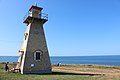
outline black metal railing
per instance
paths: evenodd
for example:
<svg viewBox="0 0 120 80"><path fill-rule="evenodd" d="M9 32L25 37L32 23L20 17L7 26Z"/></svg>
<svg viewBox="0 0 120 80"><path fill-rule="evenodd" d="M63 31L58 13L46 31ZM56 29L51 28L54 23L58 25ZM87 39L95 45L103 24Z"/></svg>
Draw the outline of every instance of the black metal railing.
<svg viewBox="0 0 120 80"><path fill-rule="evenodd" d="M41 17L41 19L45 19L48 20L48 14L44 13L40 13Z"/></svg>
<svg viewBox="0 0 120 80"><path fill-rule="evenodd" d="M48 14L43 13L39 13L40 19L43 19L48 20ZM29 16L33 17L31 15L32 13L28 11L24 17L23 20L24 22L26 20L28 16Z"/></svg>

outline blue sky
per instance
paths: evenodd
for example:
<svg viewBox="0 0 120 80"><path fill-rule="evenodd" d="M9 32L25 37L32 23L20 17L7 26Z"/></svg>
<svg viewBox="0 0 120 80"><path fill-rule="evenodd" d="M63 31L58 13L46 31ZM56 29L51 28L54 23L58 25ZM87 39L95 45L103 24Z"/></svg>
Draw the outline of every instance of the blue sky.
<svg viewBox="0 0 120 80"><path fill-rule="evenodd" d="M49 17L49 21L48 22L44 24L44 28L48 47L50 55L53 56L82 56L103 55L120 55L120 0L0 0L0 56L18 56L18 50L21 48L24 35L24 31L26 30L26 26L23 22L23 18L32 4L34 4L34 2L37 2L39 6L44 7L43 11L44 13L48 13Z"/></svg>

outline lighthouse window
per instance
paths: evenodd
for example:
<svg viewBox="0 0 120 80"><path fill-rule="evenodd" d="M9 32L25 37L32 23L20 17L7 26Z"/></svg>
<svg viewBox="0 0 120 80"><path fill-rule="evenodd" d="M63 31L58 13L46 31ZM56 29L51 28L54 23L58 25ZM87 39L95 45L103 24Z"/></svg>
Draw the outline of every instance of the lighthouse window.
<svg viewBox="0 0 120 80"><path fill-rule="evenodd" d="M40 61L41 51L36 51L34 56L35 60Z"/></svg>
<svg viewBox="0 0 120 80"><path fill-rule="evenodd" d="M25 33L24 35L25 37L25 41L27 39L28 33Z"/></svg>

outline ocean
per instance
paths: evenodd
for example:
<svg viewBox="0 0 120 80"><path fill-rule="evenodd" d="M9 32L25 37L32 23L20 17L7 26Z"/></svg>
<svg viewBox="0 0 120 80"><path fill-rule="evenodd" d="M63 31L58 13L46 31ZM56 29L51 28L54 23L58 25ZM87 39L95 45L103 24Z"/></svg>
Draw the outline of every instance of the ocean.
<svg viewBox="0 0 120 80"><path fill-rule="evenodd" d="M104 65L119 66L120 66L120 55L111 55L109 56L52 56L50 57L52 65L53 64L59 64L57 63L66 64L93 64ZM0 56L0 62L17 62L18 58L18 56Z"/></svg>

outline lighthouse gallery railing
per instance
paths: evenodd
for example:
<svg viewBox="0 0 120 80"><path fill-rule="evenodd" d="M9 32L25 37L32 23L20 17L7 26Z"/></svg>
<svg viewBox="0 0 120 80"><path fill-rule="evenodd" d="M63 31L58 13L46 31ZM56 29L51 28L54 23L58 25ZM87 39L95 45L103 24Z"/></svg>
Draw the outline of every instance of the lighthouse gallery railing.
<svg viewBox="0 0 120 80"><path fill-rule="evenodd" d="M48 14L43 13L39 13L41 19L49 20L48 19ZM32 13L28 11L25 16L24 15L23 21L25 21L27 17L31 15Z"/></svg>

